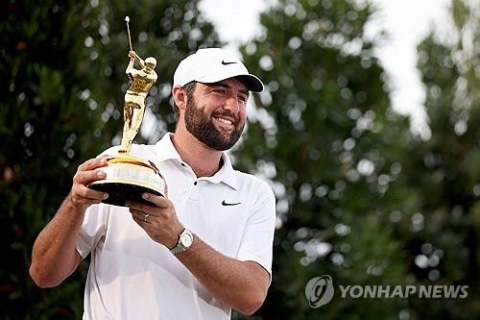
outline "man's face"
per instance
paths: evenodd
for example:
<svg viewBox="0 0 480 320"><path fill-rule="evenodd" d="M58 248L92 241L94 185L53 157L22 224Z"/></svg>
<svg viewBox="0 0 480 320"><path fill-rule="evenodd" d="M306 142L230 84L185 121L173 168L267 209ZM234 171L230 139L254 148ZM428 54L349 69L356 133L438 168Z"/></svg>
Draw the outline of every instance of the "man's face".
<svg viewBox="0 0 480 320"><path fill-rule="evenodd" d="M246 118L246 104L248 97L248 91L243 83L235 79L228 79L217 83L207 84L197 83L195 93L187 95L187 101L185 115L185 122L187 130L200 141L210 148L215 150L222 151L229 149L238 141L244 129Z"/></svg>

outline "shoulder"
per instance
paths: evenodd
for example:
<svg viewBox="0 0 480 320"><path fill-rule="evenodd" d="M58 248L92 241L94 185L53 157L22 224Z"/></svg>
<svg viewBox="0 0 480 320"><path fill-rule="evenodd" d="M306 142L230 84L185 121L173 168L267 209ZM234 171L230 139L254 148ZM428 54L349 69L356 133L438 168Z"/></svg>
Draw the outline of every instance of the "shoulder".
<svg viewBox="0 0 480 320"><path fill-rule="evenodd" d="M113 146L109 148L108 148L98 155L98 157L107 155L109 156L113 156L117 154L118 152L119 146Z"/></svg>
<svg viewBox="0 0 480 320"><path fill-rule="evenodd" d="M254 175L237 170L234 170L234 174L240 190L242 190L251 194L251 196L256 197L262 196L263 197L274 198L274 194L272 189L270 185L264 180Z"/></svg>
<svg viewBox="0 0 480 320"><path fill-rule="evenodd" d="M131 154L134 156L145 157L149 156L153 154L155 149L155 145L143 144L132 144L132 149Z"/></svg>
<svg viewBox="0 0 480 320"><path fill-rule="evenodd" d="M268 182L254 175L235 170L235 175L237 176L238 198L247 205L247 210L249 217L250 221L262 222L261 221L267 222L273 226L276 213L276 199L272 188Z"/></svg>
<svg viewBox="0 0 480 320"><path fill-rule="evenodd" d="M265 187L269 187L267 183L263 180L256 176L252 174L248 173L235 169L233 171L236 178L239 183L253 184L257 185L261 185Z"/></svg>

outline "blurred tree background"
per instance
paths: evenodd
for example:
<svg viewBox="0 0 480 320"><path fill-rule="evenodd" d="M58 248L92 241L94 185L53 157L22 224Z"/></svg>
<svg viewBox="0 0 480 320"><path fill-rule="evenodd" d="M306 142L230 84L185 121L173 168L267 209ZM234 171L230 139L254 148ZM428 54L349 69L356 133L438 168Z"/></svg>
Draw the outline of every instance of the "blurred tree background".
<svg viewBox="0 0 480 320"><path fill-rule="evenodd" d="M242 146L237 152L237 165L270 180L277 196L277 229L274 251L274 277L267 301L259 313L259 318L274 319L479 319L480 311L476 298L479 293L479 253L477 228L480 221L480 206L477 202L480 195L479 144L476 139L480 122L478 84L480 43L479 22L480 10L478 1L453 1L451 10L454 26L445 42L432 33L419 47L419 67L428 92L426 104L430 128L430 138L425 140L413 135L407 118L397 115L390 106L388 80L373 51L377 45L389 39L387 34L371 41L365 35L365 25L376 9L368 1L284 0L262 16L263 36L241 48L248 66L259 62L259 76L267 81L267 90L256 99L257 108ZM337 291L332 301L318 309L311 309L303 293L309 278L329 274L336 285L469 285L468 299L341 299Z"/></svg>
<svg viewBox="0 0 480 320"><path fill-rule="evenodd" d="M261 312L266 318L299 319L398 319L400 312L408 310L407 302L393 299L382 301L370 299L333 299L329 304L318 309L310 309L303 290L309 279L324 274L332 275L335 284L404 284L409 270L408 254L404 249L404 236L409 232L410 218L417 205L417 195L407 187L403 165L408 155L405 150L412 139L407 118L400 117L391 108L385 74L374 54L375 45L364 36L364 26L375 9L368 4L351 1L306 1L281 1L281 5L261 17L265 32L264 37L242 48L249 66L260 61L260 77L267 80L267 89L257 100L259 119L251 124L238 157L245 168L271 179L278 200L277 215L278 227L275 240L273 285L266 304Z"/></svg>
<svg viewBox="0 0 480 320"><path fill-rule="evenodd" d="M240 48L248 68L264 79L267 89L257 97L249 113L250 122L241 144L233 152L237 167L269 180L277 196L277 227L274 248L274 279L265 304L252 319L479 319L480 309L474 298L479 294L477 229L480 225L480 172L475 165L480 162L478 135L480 121L478 85L480 44L478 1L452 0L453 29L445 42L432 34L419 47L419 65L427 91L427 108L431 137L425 141L411 133L408 119L392 111L388 78L373 51L386 37L369 40L365 35L365 24L376 9L367 1L341 0L281 0L261 16L263 35ZM157 57L159 80L150 92L146 118L136 142L154 142L175 124L170 101L171 79L176 65L184 56L202 46L222 46L212 25L205 20L196 7L198 1L144 1L140 5L98 0L37 3L9 0L1 4L0 32L4 44L0 49L0 223L3 260L0 272L0 316L6 319L56 319L81 317L86 262L73 276L56 289L38 290L28 276L31 247L37 234L54 213L71 186L71 177L79 164L120 140L128 47L124 17L129 14L134 48L144 59L149 55ZM332 301L319 309L310 309L304 293L306 283L313 277L329 274L336 285L469 284L468 299L341 299L337 291ZM234 312L233 319L248 318Z"/></svg>
<svg viewBox="0 0 480 320"><path fill-rule="evenodd" d="M404 169L409 187L421 196L412 223L417 225L409 235L406 244L409 254L416 264L413 270L417 283L454 284L469 284L469 298L457 300L427 300L417 299L411 301L411 307L420 319L428 318L457 319L480 319L480 306L475 301L480 294L480 259L479 255L480 199L480 145L478 139L480 135L480 95L478 91L480 71L480 33L478 28L480 21L480 1L454 0L451 7L452 27L447 35L439 37L432 34L418 47L419 59L418 64L427 93L426 108L430 122L431 138L427 141L414 141L408 148L409 157Z"/></svg>

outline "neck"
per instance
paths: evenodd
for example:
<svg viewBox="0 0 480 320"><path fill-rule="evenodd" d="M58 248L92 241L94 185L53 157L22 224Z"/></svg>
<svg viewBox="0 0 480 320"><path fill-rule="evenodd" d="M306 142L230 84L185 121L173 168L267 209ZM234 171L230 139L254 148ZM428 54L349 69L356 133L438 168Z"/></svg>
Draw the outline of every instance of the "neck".
<svg viewBox="0 0 480 320"><path fill-rule="evenodd" d="M220 168L220 164L222 152L220 151L214 150L206 146L195 137L190 134L187 130L176 130L172 140L173 143L182 160L186 162L194 171L197 177L209 177L214 175Z"/></svg>

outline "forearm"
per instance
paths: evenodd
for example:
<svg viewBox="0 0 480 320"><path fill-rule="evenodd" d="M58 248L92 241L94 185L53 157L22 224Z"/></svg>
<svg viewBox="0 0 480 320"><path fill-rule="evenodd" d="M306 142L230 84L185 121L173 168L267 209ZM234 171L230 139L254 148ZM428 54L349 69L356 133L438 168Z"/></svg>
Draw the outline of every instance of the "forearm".
<svg viewBox="0 0 480 320"><path fill-rule="evenodd" d="M176 256L193 275L215 298L229 307L233 308L245 314L253 314L262 304L266 296L269 284L269 274L259 263L251 261L242 261L230 258L219 253L202 241L198 235L194 235L193 242L186 251L177 254ZM172 202L167 198L150 194L144 194L144 200L150 201L152 205L135 202L127 204L134 220L156 242L169 248L173 247L177 244L179 235L184 228L177 218ZM149 217L147 222L145 216Z"/></svg>
<svg viewBox="0 0 480 320"><path fill-rule="evenodd" d="M81 260L81 256L76 249L76 240L80 230L85 214L86 209L93 204L97 204L108 197L108 194L88 188L91 183L105 178L107 174L97 169L107 166L107 156L103 156L98 158L87 160L79 166L76 173L73 178L72 188L69 194L58 210L54 217L41 232L35 241L32 253L32 263L30 267L30 275L37 284L42 287L50 287L58 285L76 269Z"/></svg>
<svg viewBox="0 0 480 320"><path fill-rule="evenodd" d="M30 267L30 274L36 283L42 287L52 287L59 284L75 270L81 260L80 256L76 250L76 239L82 223L85 212L85 208L73 205L69 195L64 201L51 221L46 225L37 238L34 244L32 254L32 263Z"/></svg>
<svg viewBox="0 0 480 320"><path fill-rule="evenodd" d="M245 314L252 314L261 306L265 298L268 287L268 273L259 265L255 262L245 262L227 257L219 253L205 243L196 235L193 245L187 251L177 254L177 257L190 271L212 294L215 298L229 306Z"/></svg>

